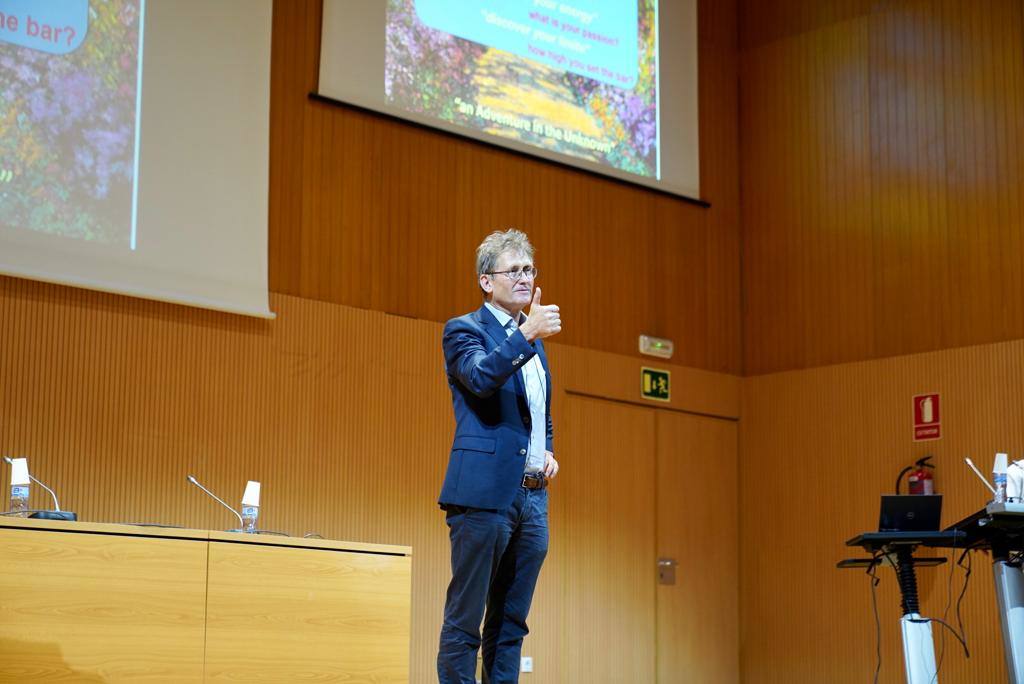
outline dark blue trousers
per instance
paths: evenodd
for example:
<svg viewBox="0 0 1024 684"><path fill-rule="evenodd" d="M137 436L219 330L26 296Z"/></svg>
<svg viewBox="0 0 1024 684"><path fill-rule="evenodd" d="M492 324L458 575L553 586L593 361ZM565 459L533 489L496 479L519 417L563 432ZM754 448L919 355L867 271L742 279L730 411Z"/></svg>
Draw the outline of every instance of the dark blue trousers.
<svg viewBox="0 0 1024 684"><path fill-rule="evenodd" d="M448 588L437 662L439 682L443 684L474 684L478 649L483 651L483 683L488 684L518 683L522 642L529 630L526 621L540 569L548 549L548 491L521 488L511 506L505 512L448 505L446 518L450 531L452 579Z"/></svg>

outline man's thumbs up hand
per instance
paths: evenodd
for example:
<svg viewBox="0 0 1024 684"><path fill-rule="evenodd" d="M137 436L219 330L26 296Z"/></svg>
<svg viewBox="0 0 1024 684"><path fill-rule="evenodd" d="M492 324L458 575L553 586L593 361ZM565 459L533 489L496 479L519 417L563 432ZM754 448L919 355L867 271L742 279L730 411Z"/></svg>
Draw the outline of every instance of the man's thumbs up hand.
<svg viewBox="0 0 1024 684"><path fill-rule="evenodd" d="M542 339L555 335L561 331L561 323L558 305L541 305L541 287L536 287L534 293L527 321L519 328L527 340L531 342L536 339Z"/></svg>

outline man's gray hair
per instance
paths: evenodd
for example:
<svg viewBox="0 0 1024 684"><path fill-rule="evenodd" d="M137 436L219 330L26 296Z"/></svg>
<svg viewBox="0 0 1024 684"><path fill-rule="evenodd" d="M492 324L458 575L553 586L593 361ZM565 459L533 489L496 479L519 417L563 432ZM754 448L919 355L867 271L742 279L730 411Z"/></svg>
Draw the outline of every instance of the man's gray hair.
<svg viewBox="0 0 1024 684"><path fill-rule="evenodd" d="M534 249L525 233L516 229L510 229L503 231L496 231L487 236L476 249L476 265L477 275L493 272L500 255L506 252L526 255L532 262L534 255Z"/></svg>

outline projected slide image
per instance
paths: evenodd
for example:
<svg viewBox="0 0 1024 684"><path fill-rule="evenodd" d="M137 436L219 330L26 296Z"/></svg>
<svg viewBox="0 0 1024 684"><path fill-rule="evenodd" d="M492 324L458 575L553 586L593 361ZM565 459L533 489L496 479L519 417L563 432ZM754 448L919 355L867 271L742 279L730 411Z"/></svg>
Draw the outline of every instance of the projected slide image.
<svg viewBox="0 0 1024 684"><path fill-rule="evenodd" d="M385 97L391 106L650 178L659 177L657 50L657 0L388 0L385 66Z"/></svg>
<svg viewBox="0 0 1024 684"><path fill-rule="evenodd" d="M140 33L143 0L0 0L0 227L17 231L30 231L130 247L133 240L133 204L135 196Z"/></svg>

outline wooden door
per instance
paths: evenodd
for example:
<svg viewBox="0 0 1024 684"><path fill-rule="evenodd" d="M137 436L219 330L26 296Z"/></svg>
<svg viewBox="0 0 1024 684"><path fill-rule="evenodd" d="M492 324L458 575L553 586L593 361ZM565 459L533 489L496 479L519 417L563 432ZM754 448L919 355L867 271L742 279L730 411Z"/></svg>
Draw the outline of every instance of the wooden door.
<svg viewBox="0 0 1024 684"><path fill-rule="evenodd" d="M561 497L562 523L551 531L559 547L563 577L563 683L572 684L652 682L655 675L655 589L653 560L655 555L655 515L654 482L655 412L649 408L578 396L567 397L560 446L563 470L554 495Z"/></svg>
<svg viewBox="0 0 1024 684"><path fill-rule="evenodd" d="M738 647L738 532L737 463L737 424L733 421L668 411L657 411L657 556L677 560L675 585L657 585L657 680L660 684L700 682L704 684L722 684L739 682Z"/></svg>

